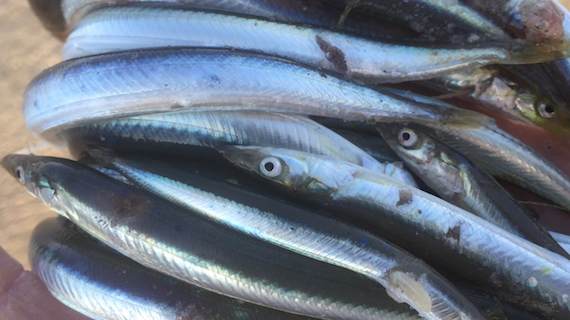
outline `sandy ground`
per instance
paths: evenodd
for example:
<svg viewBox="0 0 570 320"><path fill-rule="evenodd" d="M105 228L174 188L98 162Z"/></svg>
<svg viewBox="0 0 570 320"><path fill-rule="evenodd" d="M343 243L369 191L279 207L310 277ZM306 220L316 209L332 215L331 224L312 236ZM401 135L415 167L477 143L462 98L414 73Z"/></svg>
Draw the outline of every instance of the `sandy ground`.
<svg viewBox="0 0 570 320"><path fill-rule="evenodd" d="M0 155L17 151L36 141L32 135L26 130L21 112L22 96L27 85L33 77L46 68L57 63L61 60L60 52L62 44L45 31L29 8L27 1L19 0L0 0L0 58L0 91L2 114L0 118ZM10 254L23 263L25 268L30 269L27 257L27 247L31 232L38 223L47 217L56 215L42 204L27 194L19 184L3 170L0 170L0 246L4 247Z"/></svg>
<svg viewBox="0 0 570 320"><path fill-rule="evenodd" d="M27 2L22 0L0 0L0 91L2 114L0 118L0 156L23 149L37 141L25 128L21 112L22 95L28 83L42 70L61 61L60 53L61 43L44 31L29 8ZM27 194L17 182L3 170L0 170L0 246L22 263L28 270L27 247L31 232L38 223L47 217L55 215L42 204ZM50 155L65 154L61 151L41 151ZM561 1L566 6L570 5L570 0Z"/></svg>

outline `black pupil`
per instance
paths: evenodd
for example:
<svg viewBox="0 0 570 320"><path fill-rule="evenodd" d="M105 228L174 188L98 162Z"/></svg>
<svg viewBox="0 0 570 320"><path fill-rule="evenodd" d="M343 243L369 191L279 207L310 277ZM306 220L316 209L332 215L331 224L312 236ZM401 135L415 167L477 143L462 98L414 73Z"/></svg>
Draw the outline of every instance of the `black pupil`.
<svg viewBox="0 0 570 320"><path fill-rule="evenodd" d="M402 135L402 139L405 141L409 140L411 136L410 135L408 132L403 132Z"/></svg>
<svg viewBox="0 0 570 320"><path fill-rule="evenodd" d="M20 179L21 179L21 171L22 170L18 169L16 171L17 178Z"/></svg>
<svg viewBox="0 0 570 320"><path fill-rule="evenodd" d="M270 162L268 162L264 164L264 168L269 172L273 170L274 168L274 164Z"/></svg>
<svg viewBox="0 0 570 320"><path fill-rule="evenodd" d="M547 113L552 113L554 112L553 107L549 105L545 105L544 107L544 111Z"/></svg>

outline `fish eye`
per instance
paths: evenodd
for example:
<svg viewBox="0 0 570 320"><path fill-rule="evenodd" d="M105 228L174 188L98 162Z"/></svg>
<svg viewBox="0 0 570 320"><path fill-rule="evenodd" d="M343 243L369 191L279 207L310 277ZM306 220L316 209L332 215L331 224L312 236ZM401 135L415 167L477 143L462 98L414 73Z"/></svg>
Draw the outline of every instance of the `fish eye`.
<svg viewBox="0 0 570 320"><path fill-rule="evenodd" d="M539 111L540 115L544 118L550 118L554 117L555 113L554 109L551 105L542 103L539 106Z"/></svg>
<svg viewBox="0 0 570 320"><path fill-rule="evenodd" d="M16 169L16 176L19 181L21 184L25 184L25 174L24 170L22 166L18 166Z"/></svg>
<svg viewBox="0 0 570 320"><path fill-rule="evenodd" d="M279 175L282 171L282 166L280 160L274 157L267 157L262 160L260 164L260 169L261 173L268 177L275 177Z"/></svg>
<svg viewBox="0 0 570 320"><path fill-rule="evenodd" d="M407 128L403 128L399 133L398 135L398 139L400 144L405 147L411 147L417 140L417 134L411 129Z"/></svg>

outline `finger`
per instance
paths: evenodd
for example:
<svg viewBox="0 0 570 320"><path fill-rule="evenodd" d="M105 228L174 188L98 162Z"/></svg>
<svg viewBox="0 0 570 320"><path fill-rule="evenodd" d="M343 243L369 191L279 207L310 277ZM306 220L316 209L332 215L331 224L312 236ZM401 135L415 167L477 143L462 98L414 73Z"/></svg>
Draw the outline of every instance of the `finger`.
<svg viewBox="0 0 570 320"><path fill-rule="evenodd" d="M36 274L24 270L21 264L11 257L4 249L0 247L0 320L25 320L29 319L58 320L62 319L75 320L85 320L89 319L64 305L52 296Z"/></svg>

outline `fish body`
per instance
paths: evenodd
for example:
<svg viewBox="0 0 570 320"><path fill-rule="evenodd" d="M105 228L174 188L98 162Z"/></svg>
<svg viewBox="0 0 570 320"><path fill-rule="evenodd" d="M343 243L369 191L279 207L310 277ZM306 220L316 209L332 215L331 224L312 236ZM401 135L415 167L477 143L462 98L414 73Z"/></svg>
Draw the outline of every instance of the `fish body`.
<svg viewBox="0 0 570 320"><path fill-rule="evenodd" d="M429 130L432 136L477 164L482 168L493 175L515 183L549 199L566 209L570 209L570 178L563 172L535 151L514 137L496 127L492 128L487 127L458 125L449 123L444 128L440 128L436 125L416 122L415 124L422 130Z"/></svg>
<svg viewBox="0 0 570 320"><path fill-rule="evenodd" d="M470 122L485 117L444 104L437 105L417 102L386 91L382 88L373 89L357 85L306 67L279 58L236 50L181 48L162 48L160 49L128 51L66 61L44 71L31 82L24 95L23 111L26 124L31 132L51 141L58 142L53 136L58 132L76 126L108 119L154 113L178 111L182 109L203 110L245 110L270 111L332 117L347 120L370 121L404 121L411 118L426 121L444 121L448 118L469 118Z"/></svg>
<svg viewBox="0 0 570 320"><path fill-rule="evenodd" d="M523 123L540 127L557 135L569 135L570 114L560 105L540 92L538 82L532 79L532 75L521 77L499 67L484 67L421 82L421 84L434 89L446 92L456 92L458 97L464 97L481 105L510 118ZM530 68L528 66L509 66L509 70Z"/></svg>
<svg viewBox="0 0 570 320"><path fill-rule="evenodd" d="M301 256L291 252L255 239L202 217L198 213L182 209L151 194L120 183L84 165L68 160L44 157L12 155L4 158L3 164L30 192L50 207L110 247L145 266L207 290L260 305L300 315L331 319L418 319L417 313L407 306L396 302L376 283L347 270Z"/></svg>
<svg viewBox="0 0 570 320"><path fill-rule="evenodd" d="M218 319L314 319L281 312L214 293L189 284L144 267L91 237L68 221L61 217L47 219L40 223L34 230L29 250L30 259L34 271L46 285L52 294L68 306L92 318L117 319L124 320L133 319L202 319L214 317Z"/></svg>
<svg viewBox="0 0 570 320"><path fill-rule="evenodd" d="M415 186L415 182L411 175L400 166L380 162L336 133L303 116L291 114L282 114L254 111L213 111L193 112L183 111L172 113L161 113L124 118L105 122L100 122L73 128L59 135L61 139L67 141L69 147L75 155L80 156L85 149L96 147L103 147L123 151L129 150L191 155L196 156L202 154L206 157L219 154L214 148L223 145L258 145L286 148L334 157L394 176L403 181Z"/></svg>
<svg viewBox="0 0 570 320"><path fill-rule="evenodd" d="M239 177L234 178L238 185L217 182L190 172L195 172L194 167L174 166L169 162L161 163L138 158L103 156L107 164L141 187L187 209L197 212L216 222L254 237L314 259L348 269L361 274L379 282L390 294L411 305L420 315L429 319L470 318L485 318L447 282L416 258L379 238L339 223L335 225L331 220L282 202L271 203L267 197L260 197L257 192L249 192L245 183L239 183ZM216 170L223 170L220 164ZM228 206L235 208L227 211Z"/></svg>
<svg viewBox="0 0 570 320"><path fill-rule="evenodd" d="M372 83L383 83L432 78L439 75L494 63L514 63L516 58L510 54L508 45L490 43L486 46L479 44L466 44L459 46L439 46L432 45L423 47L415 42L369 40L364 38L317 27L307 27L233 15L188 10L137 6L131 7L105 8L87 15L74 29L68 38L62 52L65 59L118 51L156 47L183 46L218 48L229 48L256 51L289 59L328 72L340 73L350 78Z"/></svg>
<svg viewBox="0 0 570 320"><path fill-rule="evenodd" d="M393 23L413 30L433 41L444 40L452 42L476 42L486 39L500 39L507 40L511 39L507 33L485 16L457 1L435 0L423 0L399 2L379 0L361 0L356 3L350 13L362 11L379 19L385 19ZM348 6L353 4L351 0L331 1L336 5Z"/></svg>
<svg viewBox="0 0 570 320"><path fill-rule="evenodd" d="M435 190L440 197L504 229L561 255L570 258L567 252L531 217L531 213L521 205L488 174L484 172L466 158L437 141L425 133L410 126L396 125L386 125L378 127L383 137L398 154L410 169L418 175L431 189Z"/></svg>
<svg viewBox="0 0 570 320"><path fill-rule="evenodd" d="M336 218L382 236L396 243L434 266L440 267L496 292L501 299L513 302L528 310L539 312L552 319L566 319L570 311L568 299L570 278L570 260L518 237L486 221L421 190L406 186L389 177L363 169L358 169L351 164L293 151L250 147L229 147L222 150L224 156L239 167L258 174L285 187L291 192L318 206L326 205ZM261 170L260 163L269 158L280 163L281 173L274 172L270 178ZM343 179L330 179L341 176L347 177Z"/></svg>

